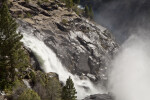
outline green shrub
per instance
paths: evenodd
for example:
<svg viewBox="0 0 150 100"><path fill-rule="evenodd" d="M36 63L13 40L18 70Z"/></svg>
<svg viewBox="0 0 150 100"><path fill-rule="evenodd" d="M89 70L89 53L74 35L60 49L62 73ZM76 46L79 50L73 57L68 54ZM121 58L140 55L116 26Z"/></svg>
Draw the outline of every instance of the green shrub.
<svg viewBox="0 0 150 100"><path fill-rule="evenodd" d="M48 81L46 86L47 90L47 95L49 100L61 100L61 93L62 91L60 83L58 79L54 78L52 78L52 79Z"/></svg>
<svg viewBox="0 0 150 100"><path fill-rule="evenodd" d="M84 16L88 18L93 19L94 14L93 13L92 7L90 6L89 8L86 4L84 11Z"/></svg>
<svg viewBox="0 0 150 100"><path fill-rule="evenodd" d="M48 77L48 76L41 72L38 72L38 73L35 78L34 83L33 89L36 91L41 98L43 100L61 100L61 90L62 90L59 80L56 78L55 77L53 78Z"/></svg>
<svg viewBox="0 0 150 100"><path fill-rule="evenodd" d="M75 11L77 15L82 15L84 11L84 10L81 9L76 6L78 5L76 5L72 7L72 10Z"/></svg>
<svg viewBox="0 0 150 100"><path fill-rule="evenodd" d="M34 80L36 76L35 72L33 71L31 71L29 75L31 79L33 79Z"/></svg>
<svg viewBox="0 0 150 100"><path fill-rule="evenodd" d="M27 12L26 16L27 14L27 18L31 18L32 17L31 13Z"/></svg>
<svg viewBox="0 0 150 100"><path fill-rule="evenodd" d="M63 24L67 24L68 22L68 20L64 19L63 18L61 23Z"/></svg>
<svg viewBox="0 0 150 100"><path fill-rule="evenodd" d="M27 88L25 84L22 82L24 81L16 80L14 83L12 96L13 98L13 100L17 100L18 96L22 94L25 89ZM11 98L10 100L12 100Z"/></svg>
<svg viewBox="0 0 150 100"><path fill-rule="evenodd" d="M18 14L19 19L20 18L23 18L23 14Z"/></svg>
<svg viewBox="0 0 150 100"><path fill-rule="evenodd" d="M26 89L18 98L17 100L41 100L38 94L34 91L30 89Z"/></svg>

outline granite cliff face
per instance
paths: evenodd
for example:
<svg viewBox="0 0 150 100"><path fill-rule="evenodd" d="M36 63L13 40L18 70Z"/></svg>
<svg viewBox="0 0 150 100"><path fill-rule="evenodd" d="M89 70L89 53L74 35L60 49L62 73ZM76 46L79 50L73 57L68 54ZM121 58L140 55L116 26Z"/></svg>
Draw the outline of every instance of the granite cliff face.
<svg viewBox="0 0 150 100"><path fill-rule="evenodd" d="M31 34L43 41L50 48L55 52L57 56L61 61L64 66L72 73L81 76L80 78L84 78L84 76L88 77L93 81L99 81L103 84L107 79L107 70L108 64L113 55L117 50L118 49L118 45L115 41L110 32L105 28L97 24L96 23L77 15L76 13L71 10L67 9L64 4L58 1L51 1L47 3L38 4L33 1L26 3L24 1L20 0L13 0L11 4L10 11L11 12L13 17L16 18L20 26L18 30L19 31L24 30L28 30L32 27L33 31L28 33Z"/></svg>

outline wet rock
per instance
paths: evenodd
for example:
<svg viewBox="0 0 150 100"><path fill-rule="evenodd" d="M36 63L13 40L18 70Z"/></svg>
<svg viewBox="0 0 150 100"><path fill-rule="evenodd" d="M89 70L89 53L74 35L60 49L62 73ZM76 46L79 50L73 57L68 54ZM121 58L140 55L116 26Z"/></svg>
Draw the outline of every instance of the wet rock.
<svg viewBox="0 0 150 100"><path fill-rule="evenodd" d="M57 23L56 24L59 30L60 29L61 31L68 32L68 30L62 25Z"/></svg>
<svg viewBox="0 0 150 100"><path fill-rule="evenodd" d="M106 94L94 94L96 95L91 95L88 97L87 97L84 99L82 100L114 100L110 95Z"/></svg>
<svg viewBox="0 0 150 100"><path fill-rule="evenodd" d="M26 49L28 53L29 53L31 66L36 70L42 70L40 66L40 64L37 59L35 55L32 51L31 49L27 48Z"/></svg>
<svg viewBox="0 0 150 100"><path fill-rule="evenodd" d="M59 78L58 74L53 72L49 72L48 74L47 72L47 76L51 77L51 78L55 77L55 78L59 79Z"/></svg>
<svg viewBox="0 0 150 100"><path fill-rule="evenodd" d="M78 70L81 72L86 73L90 73L90 68L87 62L88 62L88 55L83 53L78 54L80 55L78 62L78 63L77 67L78 65Z"/></svg>

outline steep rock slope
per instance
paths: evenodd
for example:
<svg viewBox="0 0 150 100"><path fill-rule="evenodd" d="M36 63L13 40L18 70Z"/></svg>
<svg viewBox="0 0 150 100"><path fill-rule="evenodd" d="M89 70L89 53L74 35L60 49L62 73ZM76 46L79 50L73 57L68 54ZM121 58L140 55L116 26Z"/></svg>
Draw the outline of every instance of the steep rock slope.
<svg viewBox="0 0 150 100"><path fill-rule="evenodd" d="M33 35L43 41L48 46L55 52L57 56L61 61L64 66L72 73L81 76L81 78L83 78L82 76L86 76L90 78L92 80L104 80L100 82L104 82L107 78L107 74L106 74L108 63L116 51L118 47L118 45L114 40L109 31L103 27L78 15L70 9L66 8L64 4L59 1L54 1L52 0L48 2L44 3L37 4L37 1L32 1L28 3L26 3L22 0L12 0L10 10L14 18L16 18L21 28L28 30L30 27L34 28L34 32L31 33L35 34Z"/></svg>

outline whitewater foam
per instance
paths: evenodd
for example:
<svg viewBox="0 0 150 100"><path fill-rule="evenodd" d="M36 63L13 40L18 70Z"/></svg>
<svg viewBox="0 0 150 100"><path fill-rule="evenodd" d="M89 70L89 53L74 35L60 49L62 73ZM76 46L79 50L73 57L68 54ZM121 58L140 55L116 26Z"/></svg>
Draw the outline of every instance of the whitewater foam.
<svg viewBox="0 0 150 100"><path fill-rule="evenodd" d="M99 87L94 86L94 84L87 78L83 80L80 79L77 75L73 75L62 65L60 61L57 57L55 53L48 47L46 46L44 42L40 40L31 34L30 34L26 31L25 30L21 30L21 34L22 33L24 37L23 37L22 41L26 47L30 48L35 54L37 57L37 58L41 65L41 67L46 73L50 72L54 72L58 74L59 76L60 82L61 80L64 84L70 75L75 85L75 87L77 91L77 95L78 99L83 99L83 98L92 94L103 93L102 89ZM31 30L30 32L32 32Z"/></svg>

